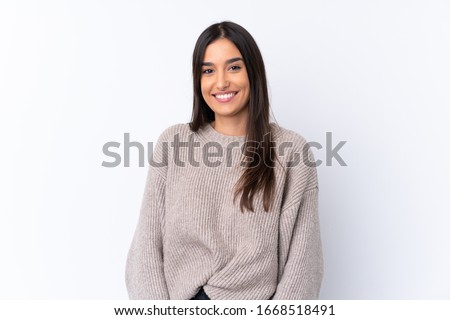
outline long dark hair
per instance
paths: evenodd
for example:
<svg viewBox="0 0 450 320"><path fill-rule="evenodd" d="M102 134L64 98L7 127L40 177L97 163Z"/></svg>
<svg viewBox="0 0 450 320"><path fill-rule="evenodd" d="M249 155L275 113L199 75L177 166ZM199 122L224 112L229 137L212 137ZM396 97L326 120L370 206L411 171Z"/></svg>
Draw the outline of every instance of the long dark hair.
<svg viewBox="0 0 450 320"><path fill-rule="evenodd" d="M261 53L255 41L248 31L238 24L228 21L224 21L210 26L202 32L197 41L194 49L192 65L193 69L193 88L194 92L192 120L189 124L191 130L196 132L199 128L215 120L215 115L203 98L201 89L202 64L207 46L214 41L220 38L225 38L233 42L240 52L247 70L250 88L250 96L248 106L247 134L244 155L246 161L242 163L246 168L236 184L233 200L241 193L240 208L243 213L244 208L253 211L253 200L258 191L263 191L263 204L265 212L269 211L270 205L273 201L275 185L274 156L276 158L275 150L271 136L272 132L269 122L269 102L265 69Z"/></svg>

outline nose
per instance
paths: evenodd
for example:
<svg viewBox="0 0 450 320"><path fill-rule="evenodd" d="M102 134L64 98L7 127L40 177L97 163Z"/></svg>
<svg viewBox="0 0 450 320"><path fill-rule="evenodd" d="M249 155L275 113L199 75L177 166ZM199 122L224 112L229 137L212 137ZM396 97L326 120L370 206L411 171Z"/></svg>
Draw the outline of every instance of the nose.
<svg viewBox="0 0 450 320"><path fill-rule="evenodd" d="M216 85L218 90L222 91L229 87L229 82L227 78L226 73L224 72L219 71L217 74L217 81Z"/></svg>

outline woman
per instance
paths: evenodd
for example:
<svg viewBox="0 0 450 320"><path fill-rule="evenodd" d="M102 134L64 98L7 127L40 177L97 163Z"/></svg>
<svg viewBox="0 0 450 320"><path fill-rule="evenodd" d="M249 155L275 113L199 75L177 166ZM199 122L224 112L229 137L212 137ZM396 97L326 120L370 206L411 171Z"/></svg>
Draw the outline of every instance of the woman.
<svg viewBox="0 0 450 320"><path fill-rule="evenodd" d="M149 170L138 224L127 259L126 272L126 284L130 299L241 299L264 300L317 299L322 281L323 264L318 212L318 181L313 157L304 138L296 133L269 122L269 104L263 59L253 37L240 25L227 21L211 25L198 38L193 55L194 101L192 121L186 124L176 124L166 129L157 141Z"/></svg>

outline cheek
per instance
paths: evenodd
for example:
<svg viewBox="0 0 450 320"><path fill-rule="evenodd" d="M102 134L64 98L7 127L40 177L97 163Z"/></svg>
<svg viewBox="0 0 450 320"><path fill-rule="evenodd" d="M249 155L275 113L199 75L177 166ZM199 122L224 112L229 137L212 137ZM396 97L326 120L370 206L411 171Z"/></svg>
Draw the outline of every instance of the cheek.
<svg viewBox="0 0 450 320"><path fill-rule="evenodd" d="M243 81L240 86L243 91L245 92L244 96L247 97L249 96L250 92L250 86L248 82L249 81Z"/></svg>
<svg viewBox="0 0 450 320"><path fill-rule="evenodd" d="M250 86L248 79L248 78L247 74L243 74L241 78L239 79L240 87L244 89L249 90Z"/></svg>
<svg viewBox="0 0 450 320"><path fill-rule="evenodd" d="M209 96L209 90L210 92L209 86L207 82L202 80L201 83L201 91L203 96L205 97Z"/></svg>
<svg viewBox="0 0 450 320"><path fill-rule="evenodd" d="M246 79L242 82L241 87L242 88L244 89L245 93L242 97L243 100L247 102L249 100L250 96L250 87L249 83L247 79Z"/></svg>

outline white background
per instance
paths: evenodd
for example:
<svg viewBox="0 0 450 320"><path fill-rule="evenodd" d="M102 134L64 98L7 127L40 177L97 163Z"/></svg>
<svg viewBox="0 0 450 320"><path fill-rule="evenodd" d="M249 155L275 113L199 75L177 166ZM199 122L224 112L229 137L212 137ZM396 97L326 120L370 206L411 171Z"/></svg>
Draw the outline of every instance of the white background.
<svg viewBox="0 0 450 320"><path fill-rule="evenodd" d="M2 138L0 164L0 299L127 299L124 275L126 257L137 222L147 169L138 165L137 149L133 150L130 167L104 168L101 162L113 160L103 154L102 147L108 141L124 142L124 133L130 133L131 140L143 143L154 141L167 126L190 121L192 106L191 59L195 42L202 31L212 23L229 19L244 26L257 41L265 60L273 113L279 124L325 146L326 132L333 132L333 146L340 141L347 141L339 153L348 165L319 166L320 214L325 263L325 273L320 298L325 299L450 299L450 238L449 169L450 5L447 1L171 1L1 1L0 6L0 133ZM315 151L316 158L325 160L325 149Z"/></svg>

